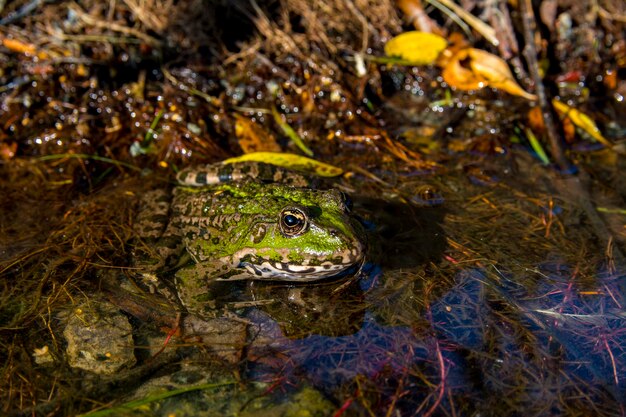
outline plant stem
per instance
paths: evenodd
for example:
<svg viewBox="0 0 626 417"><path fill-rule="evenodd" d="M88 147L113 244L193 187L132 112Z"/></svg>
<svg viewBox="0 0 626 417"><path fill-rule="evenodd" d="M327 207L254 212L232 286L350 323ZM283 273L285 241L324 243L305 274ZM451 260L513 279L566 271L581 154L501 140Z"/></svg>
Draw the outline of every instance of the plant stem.
<svg viewBox="0 0 626 417"><path fill-rule="evenodd" d="M535 46L534 34L536 33L536 23L531 0L523 0L519 2L522 16L525 46L523 52L529 68L530 75L535 85L535 91L538 97L538 100L544 124L550 145L552 156L562 173L570 172L572 167L563 150L561 139L557 133L552 114L552 109L549 101L547 100L545 88L539 73L537 58L537 52Z"/></svg>

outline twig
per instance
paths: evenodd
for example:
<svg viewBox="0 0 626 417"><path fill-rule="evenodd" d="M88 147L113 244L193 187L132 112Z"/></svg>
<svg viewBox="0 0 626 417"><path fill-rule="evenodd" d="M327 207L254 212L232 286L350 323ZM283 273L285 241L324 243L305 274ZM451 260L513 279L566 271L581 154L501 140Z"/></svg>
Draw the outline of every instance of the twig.
<svg viewBox="0 0 626 417"><path fill-rule="evenodd" d="M428 16L423 7L421 0L397 0L397 4L406 16L407 20L418 30L425 32L434 33L443 35L443 32L436 22ZM469 28L459 17L458 21L454 19L453 13L450 11L450 17L457 23L466 26L462 29L469 32Z"/></svg>
<svg viewBox="0 0 626 417"><path fill-rule="evenodd" d="M369 39L369 24L367 20L359 10L354 5L351 0L343 0L346 6L355 16L361 25L362 29L361 49L360 52L361 54L365 54L367 50L367 47Z"/></svg>
<svg viewBox="0 0 626 417"><path fill-rule="evenodd" d="M499 46L499 41L496 35L495 29L491 27L470 13L466 11L451 0L425 0L430 4L440 9L442 5L451 10L463 19L464 21L478 32L494 46Z"/></svg>
<svg viewBox="0 0 626 417"><path fill-rule="evenodd" d="M535 88L549 141L551 146L552 156L563 173L571 172L572 166L565 155L552 118L552 109L546 97L546 93L539 74L533 35L536 27L534 15L532 8L531 0L524 0L519 3L523 21L525 46L524 53L529 69L530 74L535 84ZM571 201L583 210L595 233L599 240L604 243L607 248L607 261L609 265L613 262L619 265L624 265L626 258L618 247L611 245L614 239L604 220L599 214L591 199L589 191L592 185L590 176L582 169L577 176L569 176L557 178L556 185L559 194L569 197ZM626 295L626 277L622 276L617 283L621 293Z"/></svg>
<svg viewBox="0 0 626 417"><path fill-rule="evenodd" d="M87 24L95 27L107 29L140 39L150 45L154 46L158 46L162 43L153 37L136 29L124 26L113 22L105 21L101 21L84 12L77 3L69 3L71 4L67 7L78 15L80 19L84 21Z"/></svg>
<svg viewBox="0 0 626 417"><path fill-rule="evenodd" d="M15 12L9 14L4 18L0 20L0 26L9 24L14 23L24 17L28 15L40 6L45 2L51 2L51 0L32 0L26 4L19 10Z"/></svg>
<svg viewBox="0 0 626 417"><path fill-rule="evenodd" d="M537 95L545 128L551 148L552 156L556 162L561 172L569 172L571 165L564 153L559 136L558 136L552 115L552 109L546 95L545 89L539 73L537 58L537 52L535 46L534 34L536 33L536 23L532 7L531 0L522 0L520 3L520 8L522 15L524 37L525 45L523 53L526 59L529 69L530 75L535 85L535 91Z"/></svg>
<svg viewBox="0 0 626 417"><path fill-rule="evenodd" d="M598 11L599 15L603 18L609 20L621 22L626 23L626 15L622 14L611 13L608 11L602 8L601 7Z"/></svg>

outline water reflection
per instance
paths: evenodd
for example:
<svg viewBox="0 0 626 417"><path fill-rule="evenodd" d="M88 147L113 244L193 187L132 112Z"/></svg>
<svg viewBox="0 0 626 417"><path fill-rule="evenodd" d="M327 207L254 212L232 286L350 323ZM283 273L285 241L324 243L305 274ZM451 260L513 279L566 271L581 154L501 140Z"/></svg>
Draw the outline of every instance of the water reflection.
<svg viewBox="0 0 626 417"><path fill-rule="evenodd" d="M358 331L362 324L366 308L363 292L360 287L359 276L338 282L327 283L314 286L309 285L289 286L282 284L257 282L249 285L248 290L251 299L259 303L259 309L269 316L280 328L283 335L293 339L301 339L311 335L322 335L337 336L353 334Z"/></svg>
<svg viewBox="0 0 626 417"><path fill-rule="evenodd" d="M584 288L572 278L574 274L567 265L551 261L539 266L537 273L543 279L531 290L520 285L520 278L478 269L467 270L456 276L457 285L442 297L431 309L433 327L441 339L454 346L455 351L466 352L467 358L484 357L472 363L481 367L481 380L499 379L503 384L508 378L512 386L524 383L535 390L552 379L559 381L562 388L572 389L576 379L587 382L586 392L591 396L595 390L609 392L616 401L623 402L626 394L620 370L626 368L626 352L622 349L626 344L626 331L623 311L611 288L622 276L601 272L597 275L596 289ZM535 376L534 381L525 381L523 374Z"/></svg>
<svg viewBox="0 0 626 417"><path fill-rule="evenodd" d="M381 307L370 301L358 304L365 309L353 333L337 334L309 334L297 339L265 311L251 310L247 317L254 323L250 328L247 369L250 378L264 380L278 377L289 383L310 382L320 389L333 390L357 384L362 377L379 390L380 401L394 401L399 412L408 412L433 401L444 388L456 397L482 403L482 409L509 409L514 404L556 403L560 395L573 395L584 386L586 396L600 401L607 396L622 404L626 395L621 371L626 365L624 313L612 289L616 281L624 278L604 270L598 271L595 291L571 279L575 272L564 263L550 260L533 271L541 279L530 289L520 284L519 279L492 268L472 268L459 272L454 279L455 284L423 311L424 321L405 325L391 325L376 311ZM440 395L437 400L444 409L452 408L451 397ZM373 273L364 282L371 284L385 278ZM396 386L408 387L401 398L397 398ZM334 320L338 317L319 315L319 321Z"/></svg>
<svg viewBox="0 0 626 417"><path fill-rule="evenodd" d="M272 363L266 358L285 357L289 358L281 362L279 369L283 376L304 376L310 381L327 387L348 382L359 375L374 377L384 369L398 376L406 372L407 366L426 359L429 355L428 350L422 341L418 340L410 327L402 326L395 327L382 325L369 313L365 315L361 328L354 334L335 337L331 336L311 335L301 339L293 340L284 335L277 323L258 311L248 316L256 322L252 329L255 335L249 350L249 355L256 359L250 370L252 376L260 376L265 374Z"/></svg>

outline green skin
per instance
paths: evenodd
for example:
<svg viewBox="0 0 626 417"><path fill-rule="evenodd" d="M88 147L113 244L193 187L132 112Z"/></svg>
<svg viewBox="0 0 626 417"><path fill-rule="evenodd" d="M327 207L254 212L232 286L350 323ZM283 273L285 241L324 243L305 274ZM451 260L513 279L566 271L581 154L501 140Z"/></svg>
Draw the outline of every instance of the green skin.
<svg viewBox="0 0 626 417"><path fill-rule="evenodd" d="M174 191L167 227L158 241L156 250L160 258L155 269L160 269L174 260L178 261L186 250L194 261L176 272L176 290L181 301L192 311L197 310L210 299L208 287L213 280L234 280L247 279L295 282L309 282L335 277L362 263L365 251L364 232L358 222L351 217L342 194L336 190L316 190L277 183L269 184L258 182L254 179L209 185L205 183L194 186L186 170L185 186L179 185ZM285 217L292 214L298 219L297 225L290 229Z"/></svg>

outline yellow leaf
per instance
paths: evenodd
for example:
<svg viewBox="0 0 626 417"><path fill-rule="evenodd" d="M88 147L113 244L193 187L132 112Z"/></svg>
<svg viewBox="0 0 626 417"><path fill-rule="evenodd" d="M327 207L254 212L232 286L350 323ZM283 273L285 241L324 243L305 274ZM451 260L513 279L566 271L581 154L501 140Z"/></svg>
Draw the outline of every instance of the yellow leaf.
<svg viewBox="0 0 626 417"><path fill-rule="evenodd" d="M536 96L525 91L518 85L506 62L500 58L485 51L473 48L466 48L459 51L455 54L445 63L442 74L443 78L450 86L458 88L462 90L471 90L490 86L524 98L530 100L537 100Z"/></svg>
<svg viewBox="0 0 626 417"><path fill-rule="evenodd" d="M531 100L536 100L537 96L527 92L518 85L506 62L502 59L492 54L482 50L473 48L469 48L470 66L475 74L479 74L486 80L491 87L508 92L510 94L519 96Z"/></svg>
<svg viewBox="0 0 626 417"><path fill-rule="evenodd" d="M574 108L567 105L556 99L552 99L552 103L555 109L561 116L569 118L572 122L575 125L586 132L597 141L608 147L613 147L612 143L603 136L595 123L590 117Z"/></svg>
<svg viewBox="0 0 626 417"><path fill-rule="evenodd" d="M1 40L3 45L4 46L11 51L29 55L35 55L37 50L34 45L22 42L16 39L5 38Z"/></svg>
<svg viewBox="0 0 626 417"><path fill-rule="evenodd" d="M384 47L386 55L392 57L398 57L415 65L424 65L433 64L439 55L447 47L447 41L442 37L431 33L415 31L409 31L401 34L388 41Z"/></svg>
<svg viewBox="0 0 626 417"><path fill-rule="evenodd" d="M222 163L227 164L248 161L262 162L298 171L313 173L316 175L326 177L332 177L340 175L344 172L342 169L326 163L320 162L310 158L295 154L274 152L253 152L237 157L227 159Z"/></svg>

